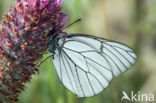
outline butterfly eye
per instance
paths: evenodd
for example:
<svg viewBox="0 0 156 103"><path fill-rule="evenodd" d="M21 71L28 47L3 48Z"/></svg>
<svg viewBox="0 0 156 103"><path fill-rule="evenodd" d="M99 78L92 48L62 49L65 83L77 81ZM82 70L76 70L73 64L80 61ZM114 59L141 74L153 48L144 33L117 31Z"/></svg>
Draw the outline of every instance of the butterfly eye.
<svg viewBox="0 0 156 103"><path fill-rule="evenodd" d="M49 30L47 34L47 38L48 37L52 35L54 35L56 30L54 29L50 30Z"/></svg>
<svg viewBox="0 0 156 103"><path fill-rule="evenodd" d="M64 42L64 38L63 38L59 40L58 43L61 47L65 41Z"/></svg>

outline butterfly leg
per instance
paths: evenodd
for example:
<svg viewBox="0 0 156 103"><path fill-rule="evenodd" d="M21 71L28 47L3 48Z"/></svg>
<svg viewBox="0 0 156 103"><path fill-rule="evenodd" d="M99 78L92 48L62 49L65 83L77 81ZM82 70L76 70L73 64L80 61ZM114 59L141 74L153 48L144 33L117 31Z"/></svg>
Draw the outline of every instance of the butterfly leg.
<svg viewBox="0 0 156 103"><path fill-rule="evenodd" d="M54 59L54 54L56 53L53 53L53 54L47 57L36 66L38 67L42 66L40 65L42 64L51 57Z"/></svg>

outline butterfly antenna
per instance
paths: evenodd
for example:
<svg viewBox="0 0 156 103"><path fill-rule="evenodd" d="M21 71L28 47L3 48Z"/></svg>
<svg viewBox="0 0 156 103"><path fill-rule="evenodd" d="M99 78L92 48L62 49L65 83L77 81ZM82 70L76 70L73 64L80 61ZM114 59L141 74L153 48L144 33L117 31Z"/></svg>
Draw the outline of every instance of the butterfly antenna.
<svg viewBox="0 0 156 103"><path fill-rule="evenodd" d="M68 25L62 29L65 29L78 22L81 21L81 18L75 21L69 25Z"/></svg>

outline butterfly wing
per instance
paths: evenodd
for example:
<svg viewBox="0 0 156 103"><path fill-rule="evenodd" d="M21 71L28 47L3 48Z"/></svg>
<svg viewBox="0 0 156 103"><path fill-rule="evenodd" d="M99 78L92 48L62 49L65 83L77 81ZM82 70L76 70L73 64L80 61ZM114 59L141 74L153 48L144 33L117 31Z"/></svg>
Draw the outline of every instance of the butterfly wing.
<svg viewBox="0 0 156 103"><path fill-rule="evenodd" d="M79 97L89 97L98 94L106 88L109 84L111 80L124 72L130 68L136 61L137 57L134 51L129 47L123 44L105 39L87 35L77 34L72 34L67 37L67 38L62 48L54 55L54 59L53 62L59 78L60 80L66 88L68 88L71 92L75 94Z"/></svg>

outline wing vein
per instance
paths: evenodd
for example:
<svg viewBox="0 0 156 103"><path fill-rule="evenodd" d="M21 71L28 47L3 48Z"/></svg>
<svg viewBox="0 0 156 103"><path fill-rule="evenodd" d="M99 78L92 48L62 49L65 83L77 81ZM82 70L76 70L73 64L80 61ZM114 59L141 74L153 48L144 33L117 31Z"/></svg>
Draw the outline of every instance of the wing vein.
<svg viewBox="0 0 156 103"><path fill-rule="evenodd" d="M85 56L85 58L86 58L97 64L101 66L107 70L111 72L109 69L98 63L90 58Z"/></svg>
<svg viewBox="0 0 156 103"><path fill-rule="evenodd" d="M103 42L106 44L110 46L113 46L123 50L128 52L132 52L134 51L130 51L117 46L108 44L107 42ZM123 45L122 43L121 45ZM124 46L125 46L125 45L124 44ZM127 47L127 46L126 45L126 47Z"/></svg>
<svg viewBox="0 0 156 103"><path fill-rule="evenodd" d="M85 96L84 90L83 90L81 82L79 77L79 73L78 73L76 65L75 66L78 79L79 83L80 81L80 86L84 96Z"/></svg>
<svg viewBox="0 0 156 103"><path fill-rule="evenodd" d="M126 66L116 55L112 52L111 52L109 48L105 47L103 48L105 48L118 59L121 64L126 68L129 68L127 67ZM115 51L117 49L115 49L112 47ZM121 72L123 71L119 69ZM118 52L118 51L117 50L117 52ZM120 53L120 55L121 55L121 54Z"/></svg>
<svg viewBox="0 0 156 103"><path fill-rule="evenodd" d="M85 73L87 77L87 79L91 88L94 95L95 95L95 91L94 90L88 77L87 73Z"/></svg>
<svg viewBox="0 0 156 103"><path fill-rule="evenodd" d="M66 65L65 67L65 62L63 60L63 56L61 54L63 64L68 77L73 90L74 90L75 94L76 93L74 89L73 85L71 81L71 79L67 70Z"/></svg>
<svg viewBox="0 0 156 103"><path fill-rule="evenodd" d="M130 65L132 65L134 64L130 62L123 54L119 52L116 48L112 47L113 48L121 55L127 60L128 63L129 61ZM127 51L125 51L128 55L129 55ZM132 56L131 55L131 57L132 57Z"/></svg>
<svg viewBox="0 0 156 103"><path fill-rule="evenodd" d="M64 56L69 66L70 70L72 73L71 73L75 82L75 86L76 84L76 77L75 79L74 74L70 64L66 56ZM80 85L80 84L79 83L79 85ZM75 91L75 93L76 93L76 92Z"/></svg>
<svg viewBox="0 0 156 103"><path fill-rule="evenodd" d="M61 75L60 79L63 83L62 75L62 71L61 66L60 64L60 77ZM59 53L59 63L61 64L60 55Z"/></svg>
<svg viewBox="0 0 156 103"><path fill-rule="evenodd" d="M79 67L82 71L87 72L85 71L80 67L73 62L73 61L69 56L64 50L62 50L64 53L74 65L76 69L76 72L80 86L84 96L85 96L82 86L81 81L80 83L80 79L78 75L77 67Z"/></svg>
<svg viewBox="0 0 156 103"><path fill-rule="evenodd" d="M102 86L101 82L97 79L97 77L91 73L89 74L91 75L98 81L96 82L100 82L99 83L104 90L103 84Z"/></svg>
<svg viewBox="0 0 156 103"><path fill-rule="evenodd" d="M137 59L130 55L129 52L127 52L129 56L131 56L134 60L138 60ZM133 53L134 53L134 52L133 51Z"/></svg>
<svg viewBox="0 0 156 103"><path fill-rule="evenodd" d="M88 63L88 64L94 68L105 80L109 83L109 82L103 74L99 71L92 65ZM90 72L90 74L91 74L91 73ZM92 73L92 75L93 75L93 74ZM100 81L99 80L99 82L100 82Z"/></svg>
<svg viewBox="0 0 156 103"><path fill-rule="evenodd" d="M85 57L98 64L107 70L110 71L109 69L100 64L88 57L83 55L81 52L78 52L74 50L67 48L64 49L70 50L74 52L78 53L84 57ZM92 52L95 52L101 55L99 52L95 51ZM106 60L105 57L104 59ZM90 52L90 51L89 50L89 52Z"/></svg>
<svg viewBox="0 0 156 103"><path fill-rule="evenodd" d="M109 59L110 58L111 61L114 62L115 66L119 69L120 73L122 73L120 69L116 63L110 56L105 53L102 54L106 55Z"/></svg>

